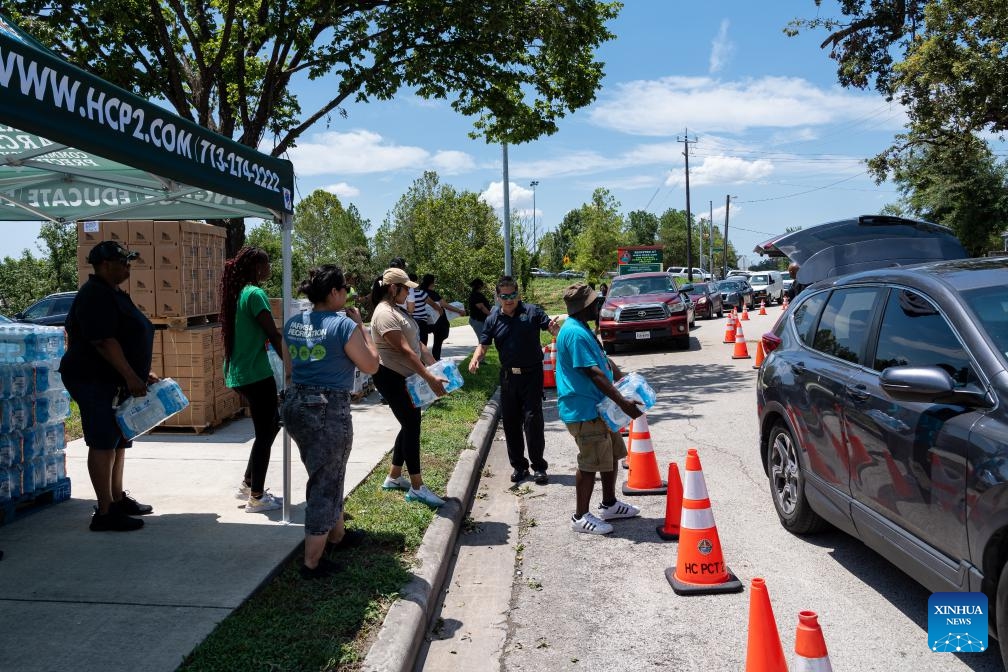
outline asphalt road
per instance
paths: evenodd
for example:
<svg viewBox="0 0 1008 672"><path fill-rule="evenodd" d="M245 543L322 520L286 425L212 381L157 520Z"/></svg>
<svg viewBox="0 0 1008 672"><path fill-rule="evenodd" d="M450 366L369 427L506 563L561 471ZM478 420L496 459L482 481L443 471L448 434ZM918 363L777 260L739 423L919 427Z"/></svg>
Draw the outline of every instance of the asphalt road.
<svg viewBox="0 0 1008 672"><path fill-rule="evenodd" d="M423 669L578 670L634 671L662 668L679 671L744 670L751 578L765 578L786 655L791 666L798 611L809 609L818 613L835 671L1003 671L997 650L973 654L932 653L927 643L927 591L860 542L836 530L805 538L785 532L777 520L759 457L752 360L732 360L732 346L723 344L724 320L699 321L689 353L653 347L622 351L614 358L625 371L640 371L659 394L657 404L647 416L662 477L670 460L678 462L682 471L687 448L698 449L727 566L746 584L744 593L713 596L676 596L663 573L676 563L677 543L659 541L654 528L664 520L664 497L622 497L642 507L641 518L615 522L615 532L605 538L574 533L568 526L574 503L575 445L557 416L554 391L546 402L546 456L550 463L551 484L511 486L503 441L495 443L448 586L442 612L418 666ZM757 336L771 327L781 312L777 306L743 324L752 356ZM598 485L592 507L601 499Z"/></svg>

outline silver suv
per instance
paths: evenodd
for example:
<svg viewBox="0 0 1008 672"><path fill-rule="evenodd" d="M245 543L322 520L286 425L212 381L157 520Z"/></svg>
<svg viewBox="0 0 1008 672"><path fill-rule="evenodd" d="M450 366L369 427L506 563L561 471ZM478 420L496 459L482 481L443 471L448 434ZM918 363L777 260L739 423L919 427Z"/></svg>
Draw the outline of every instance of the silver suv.
<svg viewBox="0 0 1008 672"><path fill-rule="evenodd" d="M753 291L753 299L754 303L758 302L762 300L771 305L775 301L779 304L783 302L784 294L784 287L782 274L778 271L760 271L749 273L748 281Z"/></svg>

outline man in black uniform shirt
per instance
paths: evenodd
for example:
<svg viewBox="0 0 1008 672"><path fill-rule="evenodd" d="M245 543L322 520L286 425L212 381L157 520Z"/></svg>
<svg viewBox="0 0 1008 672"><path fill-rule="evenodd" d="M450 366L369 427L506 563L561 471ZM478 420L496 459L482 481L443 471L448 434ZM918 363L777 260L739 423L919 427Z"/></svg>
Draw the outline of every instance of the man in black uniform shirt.
<svg viewBox="0 0 1008 672"><path fill-rule="evenodd" d="M514 469L510 480L516 483L528 477L530 462L536 484L548 484L547 469L548 465L544 458L543 383L543 356L539 332L548 331L555 335L560 327L538 305L521 303L517 284L511 276L502 276L496 286L499 303L486 318L480 341L471 359L469 372L476 373L491 343L497 348L500 360L501 414L510 463ZM525 443L528 448L528 460L525 456Z"/></svg>

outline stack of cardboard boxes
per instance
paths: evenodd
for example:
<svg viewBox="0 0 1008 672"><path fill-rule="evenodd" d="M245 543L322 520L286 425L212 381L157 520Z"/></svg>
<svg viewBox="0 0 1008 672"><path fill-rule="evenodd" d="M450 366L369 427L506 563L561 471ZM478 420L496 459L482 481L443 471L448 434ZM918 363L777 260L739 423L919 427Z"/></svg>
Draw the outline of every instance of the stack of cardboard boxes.
<svg viewBox="0 0 1008 672"><path fill-rule="evenodd" d="M78 222L78 268L79 284L83 285L92 269L86 257L95 244L107 240L117 241L140 255L131 263L130 279L123 286L139 309L160 326L167 322L172 328L159 328L155 333L153 371L159 375L176 379L190 401L190 406L164 423L169 426L204 428L234 416L241 408L240 396L223 384L223 346L220 324L216 322L219 305L219 287L225 261L225 232L221 228L198 222L178 221L127 220ZM189 327L186 318L207 317L210 323Z"/></svg>

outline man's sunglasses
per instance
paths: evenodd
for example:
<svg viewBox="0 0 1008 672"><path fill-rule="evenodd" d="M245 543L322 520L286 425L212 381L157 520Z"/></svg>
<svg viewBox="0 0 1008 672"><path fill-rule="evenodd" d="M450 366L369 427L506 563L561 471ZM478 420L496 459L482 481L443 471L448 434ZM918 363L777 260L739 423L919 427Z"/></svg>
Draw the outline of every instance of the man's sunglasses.
<svg viewBox="0 0 1008 672"><path fill-rule="evenodd" d="M516 291L511 293L499 293L498 295L501 300L517 300L519 292Z"/></svg>

